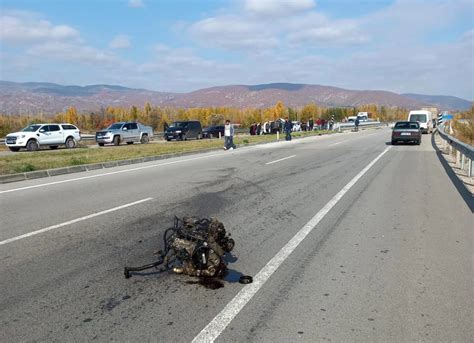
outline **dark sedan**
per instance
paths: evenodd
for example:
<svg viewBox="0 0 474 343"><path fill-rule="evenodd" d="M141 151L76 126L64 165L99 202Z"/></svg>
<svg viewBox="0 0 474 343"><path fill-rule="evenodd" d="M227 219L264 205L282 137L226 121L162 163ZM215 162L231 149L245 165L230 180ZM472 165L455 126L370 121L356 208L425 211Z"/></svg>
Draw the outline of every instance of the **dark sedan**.
<svg viewBox="0 0 474 343"><path fill-rule="evenodd" d="M223 125L221 126L211 126L203 129L203 138L224 137L224 127ZM219 135L220 132L220 137Z"/></svg>
<svg viewBox="0 0 474 343"><path fill-rule="evenodd" d="M418 122L401 121L400 122L396 122L392 132L391 142L393 146L394 145L399 142L413 142L417 144L421 144L421 133L420 126Z"/></svg>

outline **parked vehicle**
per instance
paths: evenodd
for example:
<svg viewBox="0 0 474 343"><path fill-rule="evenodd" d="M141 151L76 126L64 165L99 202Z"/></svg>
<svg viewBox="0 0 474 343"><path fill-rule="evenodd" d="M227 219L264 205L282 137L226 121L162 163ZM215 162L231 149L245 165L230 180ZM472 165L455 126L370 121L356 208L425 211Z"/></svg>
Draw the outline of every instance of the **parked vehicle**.
<svg viewBox="0 0 474 343"><path fill-rule="evenodd" d="M59 124L53 123L47 123L43 124L33 124L26 127L19 132L11 133L6 136L5 143L11 151L18 151L22 148L26 148L26 150L31 151L39 150L41 146L48 146L52 149L57 149L59 145L64 145L68 148L74 148L81 139L80 131L75 125L64 123Z"/></svg>
<svg viewBox="0 0 474 343"><path fill-rule="evenodd" d="M223 137L224 135L225 128L224 125L220 125L218 126L211 126L203 129L202 132L203 138ZM220 137L219 135L220 132Z"/></svg>
<svg viewBox="0 0 474 343"><path fill-rule="evenodd" d="M419 145L421 144L421 133L420 124L417 122L403 121L399 121L401 122L396 122L392 131L391 142L393 146L399 142L413 142Z"/></svg>
<svg viewBox="0 0 474 343"><path fill-rule="evenodd" d="M185 140L194 138L197 139L202 139L203 135L203 132L201 124L199 121L176 121L171 124L168 128L164 134L164 138L168 141L172 139L179 140Z"/></svg>
<svg viewBox="0 0 474 343"><path fill-rule="evenodd" d="M299 121L292 121L292 130L293 132L297 132L302 131L301 122Z"/></svg>
<svg viewBox="0 0 474 343"><path fill-rule="evenodd" d="M135 142L139 142L145 144L149 142L149 140L153 138L153 131L152 127L144 125L140 123L136 122L118 122L111 125L104 130L96 132L96 141L100 147L106 144L112 143L117 146L124 141L128 144L132 144Z"/></svg>
<svg viewBox="0 0 474 343"><path fill-rule="evenodd" d="M411 122L419 122L422 133L432 133L433 131L433 119L431 111L425 110L413 110L415 111L410 111L407 120Z"/></svg>

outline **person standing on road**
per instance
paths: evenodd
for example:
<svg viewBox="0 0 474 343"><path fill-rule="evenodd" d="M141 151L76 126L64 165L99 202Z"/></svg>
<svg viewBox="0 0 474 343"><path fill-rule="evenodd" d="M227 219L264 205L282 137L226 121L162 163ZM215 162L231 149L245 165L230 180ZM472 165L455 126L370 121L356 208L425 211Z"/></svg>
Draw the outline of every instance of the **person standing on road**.
<svg viewBox="0 0 474 343"><path fill-rule="evenodd" d="M292 137L291 136L292 129L292 125L288 118L288 116L285 120L284 126L283 128L286 135L285 138L288 141L290 141Z"/></svg>
<svg viewBox="0 0 474 343"><path fill-rule="evenodd" d="M358 116L355 120L354 125L355 123L355 131L358 132L359 123L359 119Z"/></svg>
<svg viewBox="0 0 474 343"><path fill-rule="evenodd" d="M230 122L230 120L226 120L225 125L224 136L225 142L224 149L227 150L232 150L236 147L233 142L234 130L233 126Z"/></svg>

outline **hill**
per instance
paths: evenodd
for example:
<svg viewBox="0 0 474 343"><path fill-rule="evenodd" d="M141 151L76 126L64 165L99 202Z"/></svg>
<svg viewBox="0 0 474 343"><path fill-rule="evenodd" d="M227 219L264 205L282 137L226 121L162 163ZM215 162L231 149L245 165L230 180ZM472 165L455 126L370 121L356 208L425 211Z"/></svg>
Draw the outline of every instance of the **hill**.
<svg viewBox="0 0 474 343"><path fill-rule="evenodd" d="M401 94L401 95L412 99L418 101L430 104L436 107L441 110L458 110L462 111L467 110L472 106L472 102L456 97L452 96L436 95L425 95L409 93Z"/></svg>
<svg viewBox="0 0 474 343"><path fill-rule="evenodd" d="M18 83L6 81L0 81L0 112L6 114L35 114L40 113L51 114L64 111L71 106L76 107L79 112L86 112L97 111L108 106L121 107L142 106L149 101L153 106L188 107L214 107L221 106L243 108L251 107L260 108L273 106L277 101L283 101L286 106L293 107L300 107L312 102L324 107L352 107L370 103L391 107L396 106L410 109L437 103L441 109L454 109L465 108L467 101L459 98L451 97L416 95L412 94L402 95L387 91L369 90L351 90L328 86L303 84L277 83L254 85L233 85L208 88L185 93L160 92L143 89L136 89L113 85L92 85L88 86L60 85L52 83Z"/></svg>

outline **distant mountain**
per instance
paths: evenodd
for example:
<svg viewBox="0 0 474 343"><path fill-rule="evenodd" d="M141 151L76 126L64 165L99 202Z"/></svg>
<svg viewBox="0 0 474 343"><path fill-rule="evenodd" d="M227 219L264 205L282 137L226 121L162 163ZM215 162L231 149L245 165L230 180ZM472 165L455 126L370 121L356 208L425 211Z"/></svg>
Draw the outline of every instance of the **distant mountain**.
<svg viewBox="0 0 474 343"><path fill-rule="evenodd" d="M418 94L406 93L401 95L418 101L433 105L440 110L458 110L462 111L470 109L472 105L472 102L456 97L452 96L434 95L424 95Z"/></svg>
<svg viewBox="0 0 474 343"><path fill-rule="evenodd" d="M70 86L66 86L50 83L17 83L5 81L0 81L0 113L15 114L36 114L40 113L51 114L66 110L73 105L80 113L93 111L97 111L108 106L123 107L130 107L134 105L142 107L147 101L155 105L161 105L165 102L173 99L177 94L152 91L141 89L133 89L120 86L110 85Z"/></svg>
<svg viewBox="0 0 474 343"><path fill-rule="evenodd" d="M411 109L433 104L430 98L417 98L386 91L350 90L327 86L302 84L278 83L255 85L233 85L208 88L186 93L159 92L143 89L136 89L113 85L68 86L51 83L18 83L6 81L0 81L0 112L8 114L35 114L39 113L52 114L65 110L72 105L81 113L97 111L108 106L120 107L143 106L147 101L154 106L185 107L214 107L221 106L243 108L251 107L260 108L272 106L278 101L282 101L286 106L295 107L300 107L312 102L325 107L351 107L372 103L389 107L396 106ZM452 97L443 97L450 101L440 102L442 109L459 109L458 101L471 105L468 101ZM451 102L455 98L458 102Z"/></svg>

